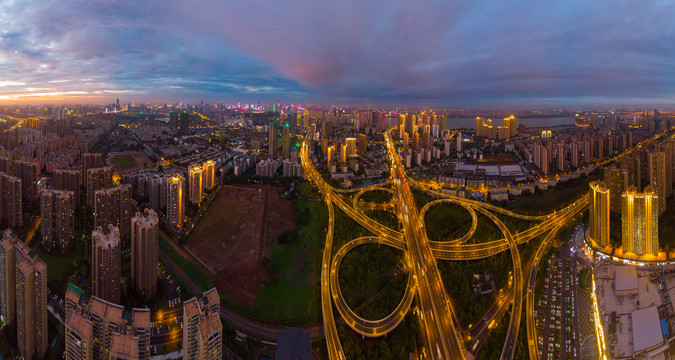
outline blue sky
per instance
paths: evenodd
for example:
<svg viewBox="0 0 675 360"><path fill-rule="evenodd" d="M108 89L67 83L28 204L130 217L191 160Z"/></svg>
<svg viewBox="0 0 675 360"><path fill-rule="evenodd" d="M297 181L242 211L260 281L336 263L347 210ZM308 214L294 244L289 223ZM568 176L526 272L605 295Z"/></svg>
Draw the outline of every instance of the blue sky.
<svg viewBox="0 0 675 360"><path fill-rule="evenodd" d="M675 1L572 0L568 1L511 1L279 0L180 0L4 0L0 2L0 102L108 102L118 96L124 101L176 101L180 100L233 101L263 101L279 98L286 102L313 102L454 105L673 105L675 81Z"/></svg>

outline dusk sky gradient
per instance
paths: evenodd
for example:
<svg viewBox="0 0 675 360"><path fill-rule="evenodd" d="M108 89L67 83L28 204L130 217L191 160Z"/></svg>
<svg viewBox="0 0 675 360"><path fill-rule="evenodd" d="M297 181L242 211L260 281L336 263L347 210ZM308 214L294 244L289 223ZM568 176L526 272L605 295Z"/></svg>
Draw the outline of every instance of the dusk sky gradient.
<svg viewBox="0 0 675 360"><path fill-rule="evenodd" d="M675 96L675 1L572 0L568 1L490 1L266 0L140 0L1 0L0 5L0 102L110 102L118 95L122 101L266 101L278 98L283 102L460 105L674 105Z"/></svg>

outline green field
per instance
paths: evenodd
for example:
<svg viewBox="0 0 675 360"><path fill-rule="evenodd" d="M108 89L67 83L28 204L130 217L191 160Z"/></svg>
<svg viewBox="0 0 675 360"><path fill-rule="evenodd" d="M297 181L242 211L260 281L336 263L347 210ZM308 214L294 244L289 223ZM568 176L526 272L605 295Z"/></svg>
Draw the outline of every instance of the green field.
<svg viewBox="0 0 675 360"><path fill-rule="evenodd" d="M208 278L197 266L190 262L189 262L174 250L170 244L160 236L159 241L160 248L171 258L173 262L177 265L204 291L212 288L213 284ZM178 277L175 278L180 281Z"/></svg>
<svg viewBox="0 0 675 360"><path fill-rule="evenodd" d="M318 321L320 316L320 306L318 279L321 256L325 239L325 230L328 215L324 203L297 199L293 201L293 205L297 226L297 237L293 242L281 244L275 239L269 240L266 246L269 255L265 258L264 263L270 281L260 287L252 307L236 307L250 317L275 323L298 324L309 323Z"/></svg>
<svg viewBox="0 0 675 360"><path fill-rule="evenodd" d="M114 166L119 168L122 169L127 169L135 167L137 163L134 157L130 155L123 155L119 156L115 156L110 159L110 161Z"/></svg>

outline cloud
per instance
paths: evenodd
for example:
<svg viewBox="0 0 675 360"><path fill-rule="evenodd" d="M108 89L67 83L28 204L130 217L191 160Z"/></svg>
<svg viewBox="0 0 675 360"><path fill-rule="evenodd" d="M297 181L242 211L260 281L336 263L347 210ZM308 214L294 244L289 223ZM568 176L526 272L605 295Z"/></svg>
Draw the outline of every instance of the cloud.
<svg viewBox="0 0 675 360"><path fill-rule="evenodd" d="M531 0L498 1L384 0L359 1L269 0L226 1L216 0L117 0L99 1L77 0L5 0L0 3L0 93L6 99L48 88L51 93L82 95L101 100L118 94L139 99L183 100L188 99L268 99L355 102L454 104L569 104L672 103L675 92L675 43L674 2L665 1L590 1L542 2Z"/></svg>

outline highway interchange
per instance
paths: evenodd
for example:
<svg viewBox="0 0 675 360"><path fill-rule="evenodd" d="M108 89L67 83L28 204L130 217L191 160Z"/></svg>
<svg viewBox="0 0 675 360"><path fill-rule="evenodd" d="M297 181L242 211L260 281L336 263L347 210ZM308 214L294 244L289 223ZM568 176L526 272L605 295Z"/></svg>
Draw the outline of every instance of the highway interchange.
<svg viewBox="0 0 675 360"><path fill-rule="evenodd" d="M583 196L565 208L550 214L539 216L522 215L484 202L441 194L439 183L411 179L407 176L389 131L384 133L392 177L387 182L356 190L344 190L333 188L323 179L311 160L309 141L314 132L311 128L301 147L300 157L305 175L318 190L329 208L329 220L321 268L321 298L327 346L330 359L345 359L335 324L333 305L349 327L362 336L371 337L383 336L395 329L415 303L425 343L422 353L426 359L465 359L470 351L464 345L465 335L474 340L470 349L477 348L495 323L511 308L510 322L502 352L501 359L512 359L516 348L524 300L531 305L539 261L559 228L588 207L588 196ZM367 320L360 317L348 306L341 293L338 282L339 267L344 256L351 250L365 243L378 243L404 251L406 268L409 273L407 288L400 303L390 315L378 320ZM469 332L460 329L456 323L451 299L445 289L436 263L437 259L454 260L471 260L489 257L506 250L510 251L513 267L513 277L507 289L500 293L495 304ZM445 242L429 241L424 228L424 215L429 208L442 202L454 203L467 209L473 219L470 231L461 238ZM374 235L349 241L332 254L335 219L334 208L341 210L350 218ZM475 244L466 244L476 231L477 213L483 214L501 230L503 239ZM402 231L386 227L367 216L364 211L373 209L392 211L398 217ZM522 263L517 246L548 233L532 258ZM534 225L525 231L513 234L496 214L532 221ZM527 338L531 358L538 358L533 311L526 311ZM392 200L384 204L369 203L359 199L366 191L386 191L392 195ZM411 186L439 197L418 210L412 195ZM354 195L350 204L345 199L344 194Z"/></svg>

